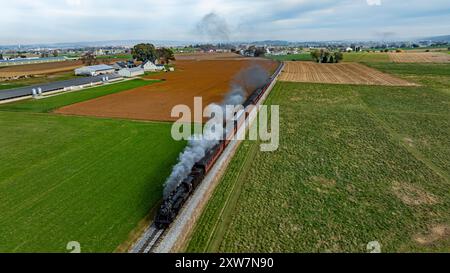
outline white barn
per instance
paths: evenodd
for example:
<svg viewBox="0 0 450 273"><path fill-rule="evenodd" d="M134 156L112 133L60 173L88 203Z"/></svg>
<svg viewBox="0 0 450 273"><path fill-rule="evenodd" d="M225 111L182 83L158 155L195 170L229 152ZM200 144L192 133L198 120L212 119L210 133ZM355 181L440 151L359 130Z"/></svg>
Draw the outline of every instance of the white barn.
<svg viewBox="0 0 450 273"><path fill-rule="evenodd" d="M133 77L137 76L142 75L145 73L144 69L140 67L135 67L133 68L124 68L118 71L118 73L120 76L130 78L128 77Z"/></svg>
<svg viewBox="0 0 450 273"><path fill-rule="evenodd" d="M149 72L161 71L165 70L165 67L162 65L157 65L150 61L148 61L142 65L142 69L143 67L144 71Z"/></svg>
<svg viewBox="0 0 450 273"><path fill-rule="evenodd" d="M87 66L76 69L75 70L75 75L94 76L105 74L108 74L116 72L115 71L114 67L102 64L102 65Z"/></svg>

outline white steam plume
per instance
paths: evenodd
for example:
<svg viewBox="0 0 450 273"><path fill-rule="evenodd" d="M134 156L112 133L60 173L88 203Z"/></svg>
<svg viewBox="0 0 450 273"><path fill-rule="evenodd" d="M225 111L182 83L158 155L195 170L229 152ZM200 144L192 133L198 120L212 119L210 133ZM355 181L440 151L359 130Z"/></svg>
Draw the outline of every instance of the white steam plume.
<svg viewBox="0 0 450 273"><path fill-rule="evenodd" d="M165 182L163 191L164 199L168 197L181 183L186 178L187 178L193 167L197 163L206 155L207 151L213 148L224 136L217 134L221 131L208 130L204 130L204 134L192 136L183 152L180 154L178 163L173 168L172 172ZM246 98L246 90L253 90L260 87L266 82L269 77L268 73L265 69L258 65L253 65L241 71L240 71L231 83L230 90L225 97L224 102L218 107L222 107L222 112L231 116L224 116L226 121L227 121L233 118L232 113L226 113L225 108L228 106L242 105ZM223 127L223 121L214 125Z"/></svg>

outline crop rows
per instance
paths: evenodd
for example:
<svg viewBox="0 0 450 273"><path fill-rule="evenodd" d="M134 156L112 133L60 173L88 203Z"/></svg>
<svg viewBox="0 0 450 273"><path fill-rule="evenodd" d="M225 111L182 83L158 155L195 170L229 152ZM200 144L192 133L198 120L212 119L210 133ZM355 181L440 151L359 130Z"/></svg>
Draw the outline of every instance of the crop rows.
<svg viewBox="0 0 450 273"><path fill-rule="evenodd" d="M309 62L287 62L284 70L280 78L281 81L300 82L323 83L348 84L381 85L392 86L410 86L414 84L402 79L397 78L360 64L354 63L330 64L320 64Z"/></svg>

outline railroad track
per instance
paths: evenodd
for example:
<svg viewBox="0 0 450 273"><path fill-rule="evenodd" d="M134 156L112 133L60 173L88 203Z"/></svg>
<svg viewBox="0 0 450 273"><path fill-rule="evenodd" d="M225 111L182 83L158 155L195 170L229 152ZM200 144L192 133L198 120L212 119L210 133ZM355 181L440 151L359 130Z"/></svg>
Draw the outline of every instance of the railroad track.
<svg viewBox="0 0 450 273"><path fill-rule="evenodd" d="M151 225L144 233L137 244L130 250L130 253L152 253L153 251L156 247L162 237L162 236L165 231L165 229L159 229L154 226L156 225Z"/></svg>

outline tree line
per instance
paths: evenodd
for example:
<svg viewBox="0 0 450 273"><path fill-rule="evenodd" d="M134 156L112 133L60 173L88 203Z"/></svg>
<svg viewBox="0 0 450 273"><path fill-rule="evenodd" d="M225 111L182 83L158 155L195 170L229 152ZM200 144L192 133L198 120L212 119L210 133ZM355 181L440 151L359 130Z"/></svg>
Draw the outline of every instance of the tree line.
<svg viewBox="0 0 450 273"><path fill-rule="evenodd" d="M169 64L170 62L175 60L174 52L170 49L165 47L157 48L152 44L148 43L140 43L142 44L135 45L131 51L134 60L145 62L148 61L154 62L158 60L163 64Z"/></svg>
<svg viewBox="0 0 450 273"><path fill-rule="evenodd" d="M343 54L340 52L331 52L327 50L323 49L319 50L317 50L311 51L311 56L313 59L314 60L319 63L337 63L343 60Z"/></svg>
<svg viewBox="0 0 450 273"><path fill-rule="evenodd" d="M134 46L131 51L132 57L134 60L144 62L150 61L154 63L157 59L162 64L169 64L170 62L175 60L174 52L170 49L165 47L157 48L152 44L146 43L142 43ZM87 52L81 56L81 61L86 65L94 65L98 63L96 57L93 52Z"/></svg>

